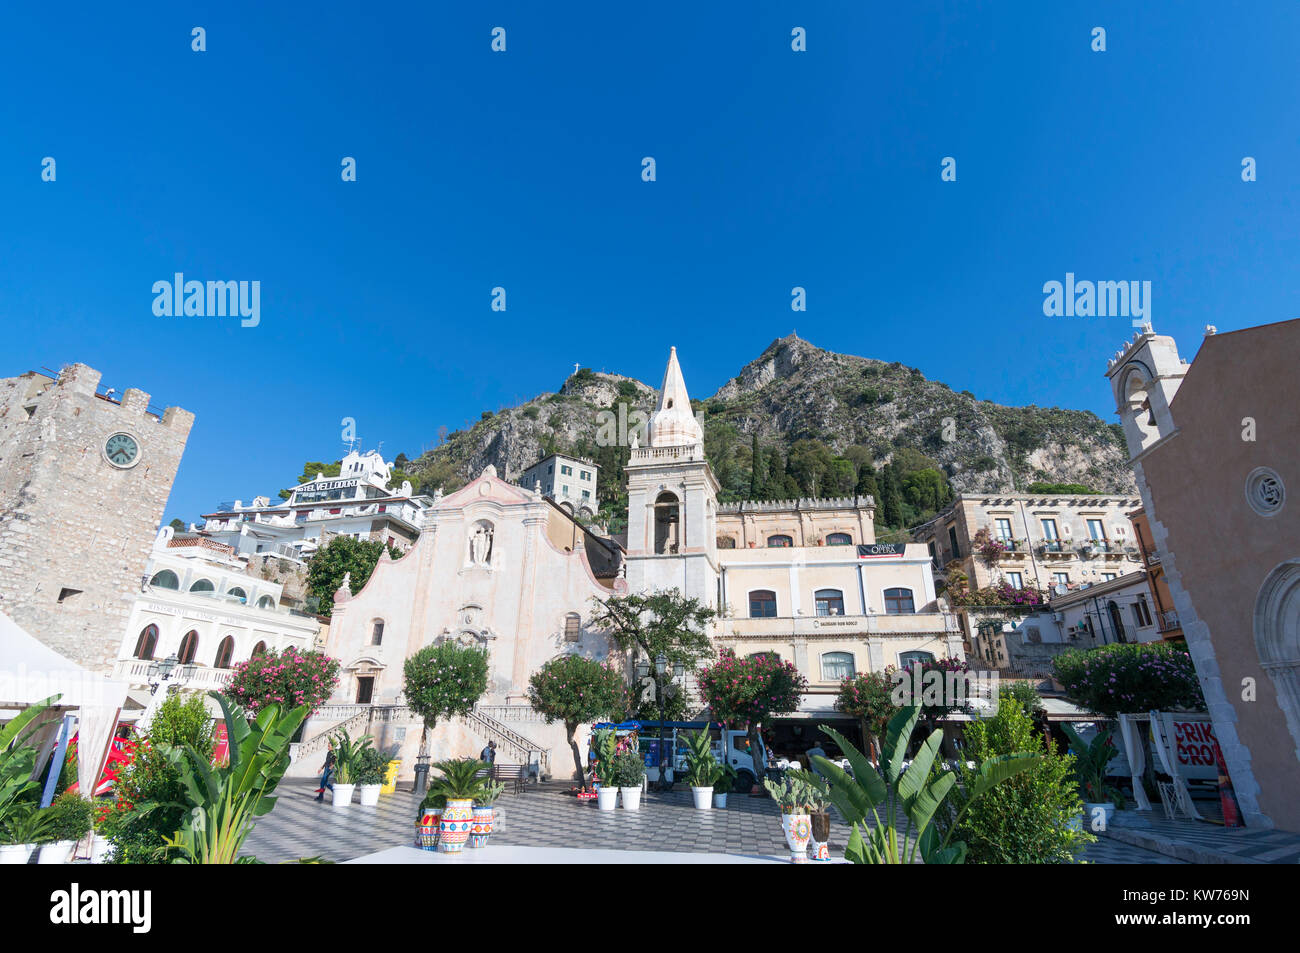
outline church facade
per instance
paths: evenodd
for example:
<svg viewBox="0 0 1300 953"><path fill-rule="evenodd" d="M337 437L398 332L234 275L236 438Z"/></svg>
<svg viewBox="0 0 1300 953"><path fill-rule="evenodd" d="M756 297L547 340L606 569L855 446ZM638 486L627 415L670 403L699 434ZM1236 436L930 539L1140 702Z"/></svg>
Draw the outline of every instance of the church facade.
<svg viewBox="0 0 1300 953"><path fill-rule="evenodd" d="M496 741L502 763L532 763L539 773L566 777L572 769L562 725L544 723L527 705L527 681L547 660L573 653L603 661L612 655L607 636L590 625L594 603L619 593L676 589L717 611L710 631L716 646L742 655L775 654L792 663L809 679L809 691L794 718L815 725L834 716L833 699L844 676L963 653L956 619L936 601L929 551L922 544L876 543L872 498L718 504L719 485L704 455L704 434L694 415L674 348L643 445L633 435L627 467L628 531L626 546L590 532L534 485L531 491L500 478L493 468L453 494L435 496L414 547L398 561L384 554L364 588L354 594L346 584L336 596L327 652L341 660L344 674L333 702L315 718L296 762L308 774L324 756L323 732L330 722L374 735L379 746L400 745L403 776L409 776L419 747L421 724L402 705L403 662L422 647L449 640L486 649L489 659L489 690L472 716L437 726L432 753L435 758L476 754L489 741Z"/></svg>

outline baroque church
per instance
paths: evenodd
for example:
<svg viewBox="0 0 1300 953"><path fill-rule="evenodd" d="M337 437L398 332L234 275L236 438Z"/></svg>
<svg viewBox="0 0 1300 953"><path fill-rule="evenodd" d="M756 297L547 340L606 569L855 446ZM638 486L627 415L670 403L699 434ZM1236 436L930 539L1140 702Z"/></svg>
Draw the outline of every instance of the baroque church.
<svg viewBox="0 0 1300 953"><path fill-rule="evenodd" d="M436 494L415 545L396 562L384 553L363 590L353 593L347 580L336 594L326 652L343 663L337 695L309 722L293 773L310 774L323 758L326 732L341 724L373 735L380 746L399 745L403 777L411 776L422 733L420 720L403 707L403 662L425 646L449 640L486 649L489 661L489 690L469 717L438 725L429 751L434 758L474 755L489 741L496 741L501 763L528 763L542 776L571 773L564 727L544 722L527 704L528 678L549 660L570 653L604 661L612 651L605 634L590 625L595 601L620 593L676 589L718 610L711 632L717 646L742 654L773 653L795 664L810 682L804 705L791 721L834 719L833 698L843 677L921 658L962 654L956 620L936 603L930 558L925 546L875 543L871 497L718 504L719 485L704 455L704 433L694 414L674 347L643 447L633 435L626 469L629 501L626 545L588 530L535 484L531 489L510 483L489 466L479 477L450 495Z"/></svg>

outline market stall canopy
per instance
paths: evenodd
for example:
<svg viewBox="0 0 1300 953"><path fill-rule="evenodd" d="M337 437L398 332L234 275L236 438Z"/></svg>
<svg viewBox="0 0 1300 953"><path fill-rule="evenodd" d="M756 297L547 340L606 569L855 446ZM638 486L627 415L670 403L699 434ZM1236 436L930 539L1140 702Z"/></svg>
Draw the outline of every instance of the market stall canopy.
<svg viewBox="0 0 1300 953"><path fill-rule="evenodd" d="M127 683L113 680L74 663L29 634L5 614L0 613L0 710L22 709L56 695L55 710L76 710L79 738L78 779L81 792L92 791L102 768L129 687Z"/></svg>

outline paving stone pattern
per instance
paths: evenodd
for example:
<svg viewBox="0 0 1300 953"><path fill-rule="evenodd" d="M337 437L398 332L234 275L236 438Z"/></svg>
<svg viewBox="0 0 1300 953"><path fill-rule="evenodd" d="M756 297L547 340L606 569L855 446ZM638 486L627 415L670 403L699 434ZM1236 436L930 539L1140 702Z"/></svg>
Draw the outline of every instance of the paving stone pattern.
<svg viewBox="0 0 1300 953"><path fill-rule="evenodd" d="M507 795L496 802L504 824L493 836L493 843L530 846L573 847L789 856L781 831L777 806L771 799L732 795L725 810L695 811L688 788L664 794L645 793L640 811L599 812L594 801L580 802L565 793L565 786L544 784L520 795ZM245 852L271 863L317 856L338 863L394 846L413 844L418 800L408 789L381 797L378 807L333 809L328 800L318 804L311 784L283 783L275 811L260 820L245 844ZM1105 838L1088 850L1087 859L1097 863L1179 863L1175 859ZM831 835L832 853L841 854L850 832L833 811Z"/></svg>

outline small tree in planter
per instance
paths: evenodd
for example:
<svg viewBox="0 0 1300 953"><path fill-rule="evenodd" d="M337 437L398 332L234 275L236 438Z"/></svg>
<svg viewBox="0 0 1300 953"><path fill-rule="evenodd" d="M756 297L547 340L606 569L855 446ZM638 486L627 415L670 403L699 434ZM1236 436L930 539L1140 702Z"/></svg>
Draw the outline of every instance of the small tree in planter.
<svg viewBox="0 0 1300 953"><path fill-rule="evenodd" d="M329 698L339 681L339 661L314 650L303 652L291 647L279 652L269 652L234 665L224 690L226 696L253 715L270 704L293 708L306 705L312 714Z"/></svg>
<svg viewBox="0 0 1300 953"><path fill-rule="evenodd" d="M724 774L722 767L712 753L712 738L708 728L691 733L687 738L688 749L687 760L687 781L691 785L695 809L709 809L715 785Z"/></svg>
<svg viewBox="0 0 1300 953"><path fill-rule="evenodd" d="M383 775L390 758L367 742L371 739L366 738L363 745L355 755L354 770L354 780L359 788L359 802L361 806L376 806L383 781Z"/></svg>
<svg viewBox="0 0 1300 953"><path fill-rule="evenodd" d="M638 810L645 776L645 767L642 755L639 750L629 748L618 752L613 758L613 773L623 800L623 807L627 810Z"/></svg>
<svg viewBox="0 0 1300 953"><path fill-rule="evenodd" d="M622 676L612 663L602 664L576 655L568 655L548 662L530 678L528 695L531 707L549 720L562 721L565 725L578 779L585 792L587 788L576 733L580 724L615 716L626 707L626 692Z"/></svg>
<svg viewBox="0 0 1300 953"><path fill-rule="evenodd" d="M873 763L879 763L880 741L890 721L900 708L893 701L893 690L896 683L894 666L889 666L883 671L868 672L845 678L842 682L835 704L836 709L859 719L864 740Z"/></svg>
<svg viewBox="0 0 1300 953"><path fill-rule="evenodd" d="M487 689L488 667L486 651L448 641L426 647L408 658L404 664L404 690L407 706L423 718L424 724L421 746L422 755L427 751L428 734L433 730L438 720L469 714Z"/></svg>
<svg viewBox="0 0 1300 953"><path fill-rule="evenodd" d="M598 809L604 811L615 810L617 803L618 777L616 767L616 758L618 749L615 732L609 729L594 731L592 746L596 761L595 773L599 783L598 798Z"/></svg>
<svg viewBox="0 0 1300 953"><path fill-rule="evenodd" d="M76 845L93 827L94 811L91 803L74 792L65 791L47 808L42 811L46 816L47 825L38 841L42 846L41 856L38 862L44 864L59 864L67 862Z"/></svg>
<svg viewBox="0 0 1300 953"><path fill-rule="evenodd" d="M791 663L782 661L774 655L764 654L742 659L727 650L716 663L703 671L699 678L700 691L711 709L714 719L728 725L745 725L753 760L754 780L764 777L765 765L761 763L760 725L769 721L772 716L797 711L801 694L806 690L807 681Z"/></svg>

